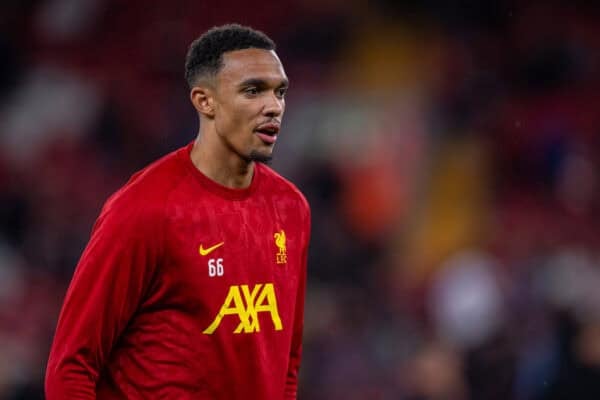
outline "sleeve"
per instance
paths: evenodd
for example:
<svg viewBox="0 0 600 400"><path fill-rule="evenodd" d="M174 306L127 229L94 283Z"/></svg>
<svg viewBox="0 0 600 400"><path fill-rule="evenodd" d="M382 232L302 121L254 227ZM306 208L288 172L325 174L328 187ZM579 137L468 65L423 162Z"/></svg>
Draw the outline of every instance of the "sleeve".
<svg viewBox="0 0 600 400"><path fill-rule="evenodd" d="M296 301L293 332L292 337L292 342L285 388L285 399L296 399L297 397L299 371L302 353L302 342L304 315L304 309L307 273L307 264L311 225L310 218L310 210L306 202L307 216L305 226L305 237L304 248L302 254L301 268L298 288L296 296Z"/></svg>
<svg viewBox="0 0 600 400"><path fill-rule="evenodd" d="M118 209L106 207L94 226L90 240L77 266L68 290L59 318L47 366L45 382L46 399L50 400L67 399L95 399L99 373L105 365L116 342L136 310L150 285L153 273L158 261L159 250L156 229L156 218L150 217L133 204L128 207L121 205Z"/></svg>

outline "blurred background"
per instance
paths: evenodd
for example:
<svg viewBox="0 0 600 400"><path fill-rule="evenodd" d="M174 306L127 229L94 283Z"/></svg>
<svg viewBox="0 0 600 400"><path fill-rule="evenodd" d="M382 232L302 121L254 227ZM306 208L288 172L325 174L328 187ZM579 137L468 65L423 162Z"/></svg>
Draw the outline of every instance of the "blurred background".
<svg viewBox="0 0 600 400"><path fill-rule="evenodd" d="M42 399L44 370L60 306L73 271L104 200L137 170L160 156L190 142L197 133L197 121L182 74L188 43L211 26L229 22L248 24L271 35L292 83L273 167L301 187L312 206L313 220L300 399L513 400L600 399L600 96L600 8L591 1L422 1L364 0L234 1L2 0L0 7L0 399Z"/></svg>

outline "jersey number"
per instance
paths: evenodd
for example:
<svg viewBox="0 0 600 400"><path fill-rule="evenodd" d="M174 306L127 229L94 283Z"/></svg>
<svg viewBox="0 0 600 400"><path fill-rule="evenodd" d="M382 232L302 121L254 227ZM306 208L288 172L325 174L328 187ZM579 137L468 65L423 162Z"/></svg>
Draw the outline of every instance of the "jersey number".
<svg viewBox="0 0 600 400"><path fill-rule="evenodd" d="M208 273L209 277L222 276L223 276L224 273L223 260L222 258L211 258L208 262Z"/></svg>

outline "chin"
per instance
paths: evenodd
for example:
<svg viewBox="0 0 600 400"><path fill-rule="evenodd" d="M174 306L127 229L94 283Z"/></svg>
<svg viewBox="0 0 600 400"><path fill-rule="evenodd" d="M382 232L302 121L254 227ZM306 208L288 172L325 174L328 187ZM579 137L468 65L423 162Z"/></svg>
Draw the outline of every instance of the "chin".
<svg viewBox="0 0 600 400"><path fill-rule="evenodd" d="M269 165L272 160L273 156L272 153L266 153L253 150L250 154L248 158L250 161L254 161L264 163Z"/></svg>

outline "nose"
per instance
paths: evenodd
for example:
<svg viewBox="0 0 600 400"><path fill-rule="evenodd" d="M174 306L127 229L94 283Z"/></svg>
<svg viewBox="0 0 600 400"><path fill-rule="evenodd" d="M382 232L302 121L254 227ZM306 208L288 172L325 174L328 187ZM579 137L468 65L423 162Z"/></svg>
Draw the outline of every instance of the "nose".
<svg viewBox="0 0 600 400"><path fill-rule="evenodd" d="M278 97L273 93L267 97L264 107L263 111L264 115L272 118L281 116L283 114L285 107L285 103L284 99Z"/></svg>

